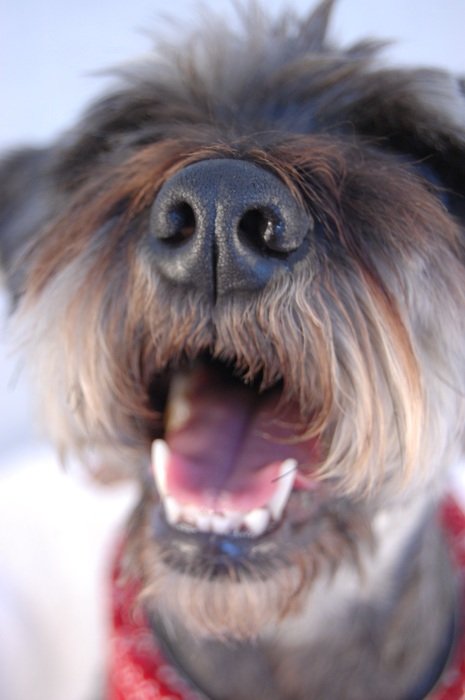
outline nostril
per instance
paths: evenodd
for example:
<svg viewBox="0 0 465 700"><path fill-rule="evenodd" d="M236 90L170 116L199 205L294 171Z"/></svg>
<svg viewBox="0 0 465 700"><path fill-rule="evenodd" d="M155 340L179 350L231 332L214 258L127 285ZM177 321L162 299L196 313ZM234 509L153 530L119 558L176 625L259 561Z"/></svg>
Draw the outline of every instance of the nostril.
<svg viewBox="0 0 465 700"><path fill-rule="evenodd" d="M266 250L266 245L267 233L269 235L273 225L271 220L262 210L254 209L246 212L242 217L239 222L238 230L241 237L246 240L248 246L260 250Z"/></svg>
<svg viewBox="0 0 465 700"><path fill-rule="evenodd" d="M252 209L247 211L240 220L238 228L240 237L246 242L248 246L266 254L286 255L292 251L292 247L289 246L284 239L285 233L285 223L280 215L272 210L262 209Z"/></svg>
<svg viewBox="0 0 465 700"><path fill-rule="evenodd" d="M159 236L172 243L180 243L189 238L195 233L196 227L196 219L194 211L189 203L182 201L171 206L167 212L166 219L167 226L164 231L160 231Z"/></svg>

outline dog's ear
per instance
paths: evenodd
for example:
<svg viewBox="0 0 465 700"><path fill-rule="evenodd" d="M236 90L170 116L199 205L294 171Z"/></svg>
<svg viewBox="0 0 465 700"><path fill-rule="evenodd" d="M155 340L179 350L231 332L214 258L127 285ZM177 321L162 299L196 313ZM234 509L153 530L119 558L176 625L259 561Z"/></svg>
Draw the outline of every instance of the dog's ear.
<svg viewBox="0 0 465 700"><path fill-rule="evenodd" d="M23 149L6 156L0 163L0 269L1 275L14 299L20 294L21 282L17 262L18 257L25 244L35 236L49 216L52 206L52 190L50 186L49 165L49 149Z"/></svg>
<svg viewBox="0 0 465 700"><path fill-rule="evenodd" d="M371 77L370 87L356 105L352 120L361 133L378 137L398 154L406 154L425 173L430 172L443 189L446 203L451 212L465 224L465 79L458 78L444 71L425 69L424 70L386 71L374 72Z"/></svg>

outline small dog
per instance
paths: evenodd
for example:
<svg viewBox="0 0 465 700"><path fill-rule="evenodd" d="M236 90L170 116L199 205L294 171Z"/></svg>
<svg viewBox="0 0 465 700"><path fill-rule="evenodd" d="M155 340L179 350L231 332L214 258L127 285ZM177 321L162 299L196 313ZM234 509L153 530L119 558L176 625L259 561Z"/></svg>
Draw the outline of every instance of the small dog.
<svg viewBox="0 0 465 700"><path fill-rule="evenodd" d="M61 452L76 452L90 467L139 479L142 497L124 539L120 561L124 581L135 581L152 636L184 677L213 700L403 700L426 697L442 673L455 641L459 603L458 579L437 514L448 482L448 467L463 456L465 416L465 84L442 70L390 70L377 65L378 43L366 42L338 51L325 38L333 2L325 0L303 21L289 15L273 23L255 7L244 18L242 34L218 20L178 49L165 44L151 57L120 69L117 87L94 104L75 128L48 148L15 152L3 161L0 206L2 263L25 353L38 379L44 422Z"/></svg>

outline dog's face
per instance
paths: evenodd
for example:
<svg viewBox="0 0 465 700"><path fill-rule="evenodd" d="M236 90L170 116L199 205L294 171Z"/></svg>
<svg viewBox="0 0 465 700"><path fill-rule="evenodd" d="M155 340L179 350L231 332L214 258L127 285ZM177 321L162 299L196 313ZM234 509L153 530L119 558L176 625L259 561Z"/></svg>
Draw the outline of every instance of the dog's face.
<svg viewBox="0 0 465 700"><path fill-rule="evenodd" d="M61 450L76 451L91 462L135 475L143 485L143 499L132 525L130 540L134 563L156 605L202 633L243 637L255 635L264 625L297 613L323 571L358 568L393 526L391 514L406 506L417 515L444 483L445 469L462 452L465 362L465 275L463 246L465 118L463 85L443 72L376 69L371 43L336 52L323 39L331 3L325 2L305 22L274 25L251 17L241 37L221 26L183 47L169 50L123 70L118 88L92 107L75 129L48 149L17 153L3 164L1 251L23 342L42 389L44 421Z"/></svg>

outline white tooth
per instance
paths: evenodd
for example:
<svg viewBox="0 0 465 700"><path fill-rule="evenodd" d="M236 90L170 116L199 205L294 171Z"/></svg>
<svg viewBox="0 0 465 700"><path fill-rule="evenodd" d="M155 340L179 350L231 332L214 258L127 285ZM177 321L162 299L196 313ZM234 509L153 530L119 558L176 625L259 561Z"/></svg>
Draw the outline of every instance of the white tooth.
<svg viewBox="0 0 465 700"><path fill-rule="evenodd" d="M188 398L192 382L188 375L178 374L173 380L171 384L169 398L165 420L167 428L172 431L182 428L191 417L191 403Z"/></svg>
<svg viewBox="0 0 465 700"><path fill-rule="evenodd" d="M275 493L268 503L268 507L274 520L279 520L289 499L293 486L297 472L297 461L294 459L286 459L281 465L277 482L277 489Z"/></svg>
<svg viewBox="0 0 465 700"><path fill-rule="evenodd" d="M197 526L197 520L201 514L201 510L197 507L195 505L185 504L186 505L180 506L181 510L181 516L182 520L194 526Z"/></svg>
<svg viewBox="0 0 465 700"><path fill-rule="evenodd" d="M238 512L234 511L225 511L224 516L230 524L230 531L233 531L239 528L243 518L243 513Z"/></svg>
<svg viewBox="0 0 465 700"><path fill-rule="evenodd" d="M212 517L211 513L205 510L199 510L196 516L195 521L195 525L198 531L203 532L207 532L211 530Z"/></svg>
<svg viewBox="0 0 465 700"><path fill-rule="evenodd" d="M267 509L261 508L257 508L246 514L241 523L245 525L252 535L256 537L262 534L266 529L270 520L270 513Z"/></svg>
<svg viewBox="0 0 465 700"><path fill-rule="evenodd" d="M214 513L212 518L211 529L217 534L224 534L232 532L234 527L233 523L230 518L226 515L222 514L218 514Z"/></svg>
<svg viewBox="0 0 465 700"><path fill-rule="evenodd" d="M182 509L175 499L169 496L163 499L163 503L165 511L167 521L172 525L176 525L181 519L182 515Z"/></svg>
<svg viewBox="0 0 465 700"><path fill-rule="evenodd" d="M167 487L167 470L169 455L169 448L166 442L161 439L157 439L152 444L152 468L157 489L160 496L164 497L168 494Z"/></svg>

